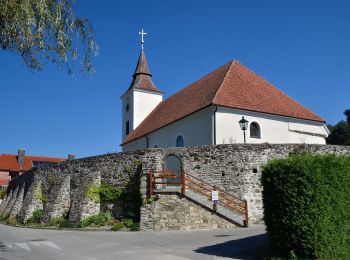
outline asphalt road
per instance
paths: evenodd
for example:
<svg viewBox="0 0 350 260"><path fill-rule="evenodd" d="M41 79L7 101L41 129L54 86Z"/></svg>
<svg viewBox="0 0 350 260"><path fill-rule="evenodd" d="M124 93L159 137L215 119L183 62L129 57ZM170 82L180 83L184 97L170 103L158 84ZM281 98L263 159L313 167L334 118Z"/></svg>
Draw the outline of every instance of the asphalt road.
<svg viewBox="0 0 350 260"><path fill-rule="evenodd" d="M223 259L227 258L244 259L248 259L255 258L257 252L266 245L265 226L256 226L247 228L218 230L196 231L175 231L153 232L133 232L83 231L71 231L16 228L0 224L0 259L24 259L29 260L74 259L120 259L165 260L172 259L176 260L185 259Z"/></svg>

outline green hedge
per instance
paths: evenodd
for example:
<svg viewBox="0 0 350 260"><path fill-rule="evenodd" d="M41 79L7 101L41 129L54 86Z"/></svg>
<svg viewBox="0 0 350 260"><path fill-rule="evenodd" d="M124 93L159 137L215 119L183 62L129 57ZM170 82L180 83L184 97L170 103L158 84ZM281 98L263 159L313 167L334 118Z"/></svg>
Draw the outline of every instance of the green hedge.
<svg viewBox="0 0 350 260"><path fill-rule="evenodd" d="M263 169L262 179L263 189L264 219L273 253L283 256L294 254L304 258L323 258L349 255L350 243L350 157L343 156L327 155L296 154L285 159L271 160Z"/></svg>

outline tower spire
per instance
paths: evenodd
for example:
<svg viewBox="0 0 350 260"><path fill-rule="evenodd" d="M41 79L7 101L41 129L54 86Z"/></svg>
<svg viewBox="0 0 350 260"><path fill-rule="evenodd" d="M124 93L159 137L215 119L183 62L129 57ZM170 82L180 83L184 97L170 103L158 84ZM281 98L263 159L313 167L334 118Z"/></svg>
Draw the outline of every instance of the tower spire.
<svg viewBox="0 0 350 260"><path fill-rule="evenodd" d="M138 89L162 93L155 85L152 80L152 75L149 69L145 54L144 47L144 35L148 34L146 33L145 33L143 29L139 33L141 36L141 50L135 70L133 76L133 80L128 90L133 89Z"/></svg>

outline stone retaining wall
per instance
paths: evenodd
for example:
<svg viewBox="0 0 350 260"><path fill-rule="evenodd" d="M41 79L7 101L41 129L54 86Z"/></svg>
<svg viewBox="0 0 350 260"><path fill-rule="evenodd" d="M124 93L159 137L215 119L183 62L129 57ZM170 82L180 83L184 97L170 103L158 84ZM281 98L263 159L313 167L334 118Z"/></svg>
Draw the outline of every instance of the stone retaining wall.
<svg viewBox="0 0 350 260"><path fill-rule="evenodd" d="M237 227L236 225L226 219L219 216L212 211L209 211L198 204L186 198L182 198L176 194L169 194L167 195L164 194L156 196L160 198L153 203L147 204L142 207L141 214L142 217L140 225L142 230L153 230L157 231L166 230L187 230L229 228Z"/></svg>
<svg viewBox="0 0 350 260"><path fill-rule="evenodd" d="M61 216L64 211L69 211L69 221L76 224L82 219L90 215L98 213L101 205L87 198L85 194L88 185L104 183L122 188L126 192L135 192L135 189L140 189L144 203L147 197L148 174L150 170L161 171L164 167L164 161L169 155L174 155L181 159L183 169L188 173L219 187L236 196L248 201L250 223L261 223L263 218L262 195L262 188L260 182L262 167L267 161L276 158L283 158L292 153L303 151L319 154L331 153L340 154L350 154L350 147L343 146L275 144L234 144L230 145L204 146L195 147L159 149L157 148L125 153L115 153L69 161L35 168L11 181L8 188L6 197L0 205L0 214L4 214L18 217L21 222L28 220L36 209L42 208L44 213L41 221L46 222L55 217ZM224 227L232 225L225 220L221 219L186 199L171 195L167 196L163 195L160 200L151 204L146 203L141 207L130 200L126 206L128 211L133 211L136 215L140 215L141 230L194 229ZM136 182L138 186L130 185ZM117 201L114 207L118 207Z"/></svg>

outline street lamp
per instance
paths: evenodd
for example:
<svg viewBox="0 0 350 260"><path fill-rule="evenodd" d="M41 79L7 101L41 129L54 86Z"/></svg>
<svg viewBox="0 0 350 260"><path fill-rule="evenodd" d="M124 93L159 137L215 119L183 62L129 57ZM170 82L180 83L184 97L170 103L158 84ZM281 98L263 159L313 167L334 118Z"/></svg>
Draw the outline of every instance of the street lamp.
<svg viewBox="0 0 350 260"><path fill-rule="evenodd" d="M246 131L248 127L248 122L250 121L247 121L244 117L243 115L242 118L239 122L240 127L244 134L244 144L246 144L246 138L245 131Z"/></svg>

